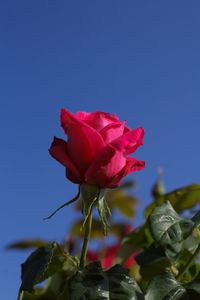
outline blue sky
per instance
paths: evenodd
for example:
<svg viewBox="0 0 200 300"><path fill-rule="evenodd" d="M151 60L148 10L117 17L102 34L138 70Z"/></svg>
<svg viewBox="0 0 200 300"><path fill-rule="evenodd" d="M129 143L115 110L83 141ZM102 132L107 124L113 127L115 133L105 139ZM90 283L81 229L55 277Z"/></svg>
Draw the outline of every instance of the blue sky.
<svg viewBox="0 0 200 300"><path fill-rule="evenodd" d="M137 222L142 219L142 207L151 200L149 190L156 178L157 167L162 166L165 171L165 179L167 191L199 180L199 167L200 145L199 137L200 85L200 2L196 0L192 1L134 1L130 0L122 1L114 0L104 1L54 1L50 0L34 1L13 1L7 0L0 3L0 108L1 154L0 158L1 170L1 187L0 191L1 203L0 217L1 235L0 251L1 261L0 273L1 281L1 299L14 300L20 281L20 263L25 260L27 253L5 251L5 245L14 240L27 237L42 237L60 241L70 226L70 222L75 215L72 208L66 209L49 222L43 222L42 218L58 206L75 195L77 187L65 179L63 168L49 156L47 150L54 135L64 137L59 125L59 112L61 107L65 107L73 111L82 110L90 111L101 110L117 114L122 120L126 119L130 127L144 126L146 132L144 146L135 153L134 157L146 160L146 169L130 176L138 181L136 192L143 200L138 211Z"/></svg>

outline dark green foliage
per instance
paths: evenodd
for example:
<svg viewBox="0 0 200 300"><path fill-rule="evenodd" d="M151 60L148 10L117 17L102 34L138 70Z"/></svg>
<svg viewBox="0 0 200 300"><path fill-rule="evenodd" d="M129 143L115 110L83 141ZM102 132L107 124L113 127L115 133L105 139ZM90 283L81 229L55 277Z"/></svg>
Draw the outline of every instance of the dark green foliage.
<svg viewBox="0 0 200 300"><path fill-rule="evenodd" d="M149 218L149 226L153 237L156 242L160 245L166 248L166 252L169 257L175 257L180 252L181 252L184 240L191 234L195 226L195 224L192 220L188 220L181 217L177 214L171 205L169 201L166 201L165 203L155 208Z"/></svg>
<svg viewBox="0 0 200 300"><path fill-rule="evenodd" d="M150 283L147 289L145 300L176 300L181 299L182 295L184 294L186 290L185 289L181 284L177 282L172 273L168 271L167 271L162 274L154 278Z"/></svg>
<svg viewBox="0 0 200 300"><path fill-rule="evenodd" d="M135 280L129 276L128 271L121 266L120 265L116 265L106 272L107 275L109 280L109 284L110 298L106 298L109 300L122 300L120 299L127 300L143 300L144 296L141 290Z"/></svg>
<svg viewBox="0 0 200 300"><path fill-rule="evenodd" d="M162 204L166 201L169 201L174 208L177 212L181 212L187 209L193 208L196 204L200 203L200 184L193 184L188 186L187 186L173 191L169 193L157 196L153 202L146 208L145 212L145 216L148 217L152 212L154 208Z"/></svg>
<svg viewBox="0 0 200 300"><path fill-rule="evenodd" d="M41 247L34 251L22 265L22 280L21 289L23 290L30 291L32 290L34 285L41 282L52 275L56 272L60 270L63 266L67 258L65 254L62 251L60 247L57 243L53 243L51 246L47 247Z"/></svg>
<svg viewBox="0 0 200 300"><path fill-rule="evenodd" d="M140 250L144 248L148 248L148 247L153 241L153 239L150 232L148 227L145 225L143 225L137 228L126 236L122 241L122 243L119 251L117 256L118 262L122 263L126 261L129 256L136 251Z"/></svg>
<svg viewBox="0 0 200 300"><path fill-rule="evenodd" d="M128 271L121 266L117 265L107 271L103 271L99 262L96 262L89 265L84 269L79 271L69 284L69 289L70 299L77 300L122 300L144 300L144 297L139 287L135 281L128 275Z"/></svg>
<svg viewBox="0 0 200 300"><path fill-rule="evenodd" d="M144 281L145 280L149 280L158 274L162 273L166 268L170 266L170 262L168 258L165 254L165 252L163 248L159 246L157 248L154 242L151 246L141 253L135 257L136 261L140 266L140 273Z"/></svg>
<svg viewBox="0 0 200 300"><path fill-rule="evenodd" d="M158 276L153 279L150 283L147 289L146 295L145 296L145 300L196 300L200 299L200 282L195 282L190 284L184 285L177 281L174 276L170 271L165 271L165 272Z"/></svg>
<svg viewBox="0 0 200 300"><path fill-rule="evenodd" d="M196 213L190 220L178 214L192 208L200 202L200 184L194 184L167 194L163 194L164 190L154 190L154 200L146 210L147 219L145 223L124 237L117 255L115 262L122 264L134 253L136 262L131 273L118 264L107 270L102 270L100 262L90 263L84 268L80 268L78 259L65 253L65 245L51 244L45 241L25 241L11 245L11 247L22 248L43 246L32 253L22 266L22 283L18 300L196 300L200 299L200 267L198 259L198 254L200 250L200 234L199 230L200 218L200 211ZM107 202L111 208L113 204L126 215L130 217L133 213L136 200L130 199L131 213L122 206L119 198L123 196L123 191L119 189L112 194L111 190L104 198L95 188L90 190L82 188L82 197L90 200L81 202L85 221L87 219L93 206L97 206L101 220L94 219L92 238L103 238L102 227L107 231L110 214ZM123 236L124 230L123 223L116 223L110 232L116 237ZM84 234L79 229L83 223L79 220L72 228L72 234L79 238ZM44 286L39 288L37 284L43 282L46 278L48 280ZM109 193L114 198L109 201Z"/></svg>

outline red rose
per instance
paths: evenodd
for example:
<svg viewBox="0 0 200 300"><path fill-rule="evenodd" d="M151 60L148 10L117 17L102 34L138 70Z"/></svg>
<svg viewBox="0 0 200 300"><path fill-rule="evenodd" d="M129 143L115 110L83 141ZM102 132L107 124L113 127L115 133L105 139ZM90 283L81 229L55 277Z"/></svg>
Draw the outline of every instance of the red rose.
<svg viewBox="0 0 200 300"><path fill-rule="evenodd" d="M57 160L67 168L67 178L75 183L87 183L92 185L96 185L101 188L112 188L118 186L123 177L132 172L143 169L145 165L145 162L131 157L126 157L131 153L135 151L142 143L142 139L145 131L141 128L133 130L125 126L125 122L121 122L117 116L102 112L97 111L92 113L80 112L73 114L69 111L65 109L61 109L61 125L68 137L67 141L55 137L53 142L49 150L50 154Z"/></svg>

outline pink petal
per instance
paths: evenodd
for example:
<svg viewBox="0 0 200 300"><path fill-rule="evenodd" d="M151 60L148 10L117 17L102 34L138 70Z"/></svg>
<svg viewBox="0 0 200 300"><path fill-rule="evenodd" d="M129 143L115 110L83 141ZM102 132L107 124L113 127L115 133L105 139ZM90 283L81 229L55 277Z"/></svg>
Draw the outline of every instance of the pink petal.
<svg viewBox="0 0 200 300"><path fill-rule="evenodd" d="M144 131L143 128L137 128L137 129L130 131L124 134L120 137L110 143L114 146L114 147L125 154L129 154L133 152L140 146L143 144L142 139L144 135Z"/></svg>
<svg viewBox="0 0 200 300"><path fill-rule="evenodd" d="M98 131L102 130L104 127L112 123L119 122L119 118L115 115L111 115L111 114L99 111L91 113L89 115L85 117L84 121L92 127L96 129Z"/></svg>
<svg viewBox="0 0 200 300"><path fill-rule="evenodd" d="M145 161L134 159L136 158L128 157L126 161L126 163L125 167L121 170L120 175L124 176L123 177L129 174L130 173L141 170L145 167Z"/></svg>
<svg viewBox="0 0 200 300"><path fill-rule="evenodd" d="M68 152L72 160L76 165L83 176L85 172L94 159L100 152L105 145L102 136L94 129L88 125L84 122L80 120L69 111L65 110L61 110L61 124L68 136L68 140L67 145Z"/></svg>
<svg viewBox="0 0 200 300"><path fill-rule="evenodd" d="M126 176L130 173L141 170L145 167L145 161L134 159L136 158L129 157L126 159L126 163L123 169L114 177L110 183L109 182L110 187L114 188L118 186L121 182L122 178Z"/></svg>
<svg viewBox="0 0 200 300"><path fill-rule="evenodd" d="M124 123L120 122L115 122L117 123L112 123L103 128L100 132L101 136L102 136L105 143L106 144L107 144L119 137L123 134L124 130Z"/></svg>
<svg viewBox="0 0 200 300"><path fill-rule="evenodd" d="M89 118L90 113L82 111L75 113L76 118L82 121L84 121L88 116Z"/></svg>
<svg viewBox="0 0 200 300"><path fill-rule="evenodd" d="M127 126L125 126L124 129L124 133L126 133L132 131L132 129Z"/></svg>
<svg viewBox="0 0 200 300"><path fill-rule="evenodd" d="M117 150L110 144L103 149L90 166L85 175L85 181L90 184L95 184L99 186L100 187L109 187L107 182L111 182L112 179L122 170L126 163L126 159L122 153Z"/></svg>
<svg viewBox="0 0 200 300"><path fill-rule="evenodd" d="M72 181L76 183L81 183L83 180L80 175L76 167L73 163L71 159L68 154L67 149L67 143L63 140L56 137L54 137L54 139L49 150L49 152L51 155L53 157L63 165L67 168L67 177Z"/></svg>

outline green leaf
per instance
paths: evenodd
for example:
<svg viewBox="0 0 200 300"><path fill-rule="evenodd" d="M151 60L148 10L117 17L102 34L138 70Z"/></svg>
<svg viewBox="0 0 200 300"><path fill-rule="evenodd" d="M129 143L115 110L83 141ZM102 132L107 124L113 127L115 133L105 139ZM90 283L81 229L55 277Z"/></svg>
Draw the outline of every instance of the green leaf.
<svg viewBox="0 0 200 300"><path fill-rule="evenodd" d="M108 285L108 281L101 267L100 263L96 262L89 265L83 270L78 272L76 276L74 278L70 283L70 288L69 286L70 294L70 299L77 300L87 299L90 300L101 300L108 299L108 292L109 288Z"/></svg>
<svg viewBox="0 0 200 300"><path fill-rule="evenodd" d="M184 270L185 266L188 262L193 256L193 253L189 252L188 250L184 248L179 256L178 256L174 265L179 272L178 271L179 275ZM185 282L190 282L198 275L199 271L199 267L194 260L193 264L184 272L181 278L182 281Z"/></svg>
<svg viewBox="0 0 200 300"><path fill-rule="evenodd" d="M127 260L129 256L135 252L144 248L147 248L153 241L153 239L148 228L145 226L147 225L143 225L137 228L126 236L122 241L120 248L117 254L116 261L118 263L122 264Z"/></svg>
<svg viewBox="0 0 200 300"><path fill-rule="evenodd" d="M150 245L153 240L150 233L149 229L145 224L135 229L126 236L124 238L122 241L122 244L133 244L134 250L137 250L142 248L146 248Z"/></svg>
<svg viewBox="0 0 200 300"><path fill-rule="evenodd" d="M108 276L109 280L109 290L110 292L108 300L144 300L144 296L138 285L134 280L134 279L129 276L129 271L124 268L120 265L115 265L110 269L106 272Z"/></svg>
<svg viewBox="0 0 200 300"><path fill-rule="evenodd" d="M118 265L105 272L102 270L100 262L96 262L86 266L83 270L79 270L79 272L68 283L67 287L65 290L65 292L59 300L73 299L74 300L119 300L144 300L144 297L140 289L137 284L132 278L128 276L128 271L122 267Z"/></svg>
<svg viewBox="0 0 200 300"><path fill-rule="evenodd" d="M195 229L190 235L190 236L185 239L183 243L183 248L187 250L191 253L196 249L200 241L199 236L198 238L196 227Z"/></svg>
<svg viewBox="0 0 200 300"><path fill-rule="evenodd" d="M156 197L154 201L146 208L145 213L145 217L147 217L150 215L154 208L168 200L172 205L177 212L180 212L184 210L189 209L196 205L196 204L200 203L200 184L194 184L187 186L173 191L169 193Z"/></svg>
<svg viewBox="0 0 200 300"><path fill-rule="evenodd" d="M135 210L138 203L138 202L137 198L125 192L124 190L120 189L115 189L117 190L112 190L107 192L105 195L105 197L111 208L111 209L115 209L119 210L120 213L125 216L132 219L135 215Z"/></svg>
<svg viewBox="0 0 200 300"><path fill-rule="evenodd" d="M151 246L141 253L135 257L136 262L139 264L140 268L140 273L141 275L143 280L149 280L163 272L164 272L165 269L171 265L170 260L166 257L164 249L161 247L156 247L154 243Z"/></svg>
<svg viewBox="0 0 200 300"><path fill-rule="evenodd" d="M43 289L39 289L33 294L34 293L30 293L26 291L22 291L21 297L17 299L22 300L55 300L57 299L56 296L51 293L46 292L45 288L43 291Z"/></svg>
<svg viewBox="0 0 200 300"><path fill-rule="evenodd" d="M64 265L64 264L67 259L67 255L62 251L60 247L57 243L53 243L51 246L47 247L43 247L39 248L31 254L28 258L22 265L22 279L21 290L30 291L32 291L34 285L41 282L47 278L51 276L58 271L61 270Z"/></svg>
<svg viewBox="0 0 200 300"><path fill-rule="evenodd" d="M162 246L169 246L176 253L180 252L182 245L183 240L187 238L190 235L194 228L195 224L190 220L185 219L180 217L175 211L171 205L169 201L155 208L149 218L149 223L151 232L153 237L158 244Z"/></svg>
<svg viewBox="0 0 200 300"><path fill-rule="evenodd" d="M200 223L200 211L198 211L192 218L192 220L195 224L197 227Z"/></svg>
<svg viewBox="0 0 200 300"><path fill-rule="evenodd" d="M185 286L185 287L187 291L187 293L189 297L189 299L193 300L198 299L200 299L200 282L195 282L195 281L186 285Z"/></svg>
<svg viewBox="0 0 200 300"><path fill-rule="evenodd" d="M136 186L136 182L132 180L127 180L123 182L122 182L118 188L116 189L121 190L123 189L123 190L131 188Z"/></svg>
<svg viewBox="0 0 200 300"><path fill-rule="evenodd" d="M47 283L41 288L35 288L32 292L22 291L23 295L19 300L58 300L56 299L62 300L66 300L66 296L64 299L58 297L63 293L63 288L68 280L76 274L78 269L79 263L78 259L76 257L68 256L67 255L67 259L64 264L62 269L57 272L50 277L48 279Z"/></svg>
<svg viewBox="0 0 200 300"><path fill-rule="evenodd" d="M185 294L186 290L179 282L177 282L173 275L170 271L167 271L162 274L158 276L157 276L151 281L149 285L145 296L145 300L176 300L181 299L181 297Z"/></svg>
<svg viewBox="0 0 200 300"><path fill-rule="evenodd" d="M39 239L27 239L23 240L20 240L16 242L12 243L7 246L7 249L17 249L24 250L32 248L46 247L50 245L51 243L51 242Z"/></svg>
<svg viewBox="0 0 200 300"><path fill-rule="evenodd" d="M66 281L66 276L65 272L61 271L56 273L51 277L50 277L45 285L41 288L35 288L33 292L29 293L31 292L24 291L24 293L22 299L23 300L54 300L58 299L60 293L62 292L63 286Z"/></svg>

